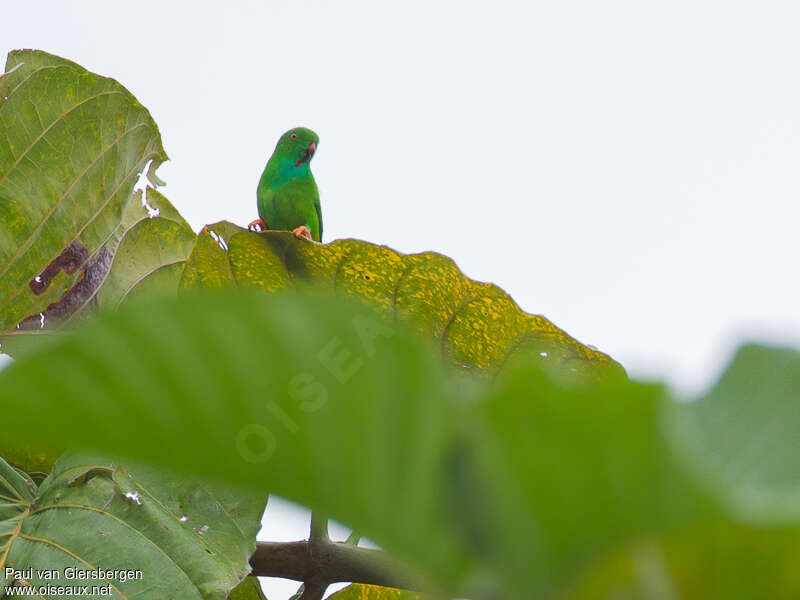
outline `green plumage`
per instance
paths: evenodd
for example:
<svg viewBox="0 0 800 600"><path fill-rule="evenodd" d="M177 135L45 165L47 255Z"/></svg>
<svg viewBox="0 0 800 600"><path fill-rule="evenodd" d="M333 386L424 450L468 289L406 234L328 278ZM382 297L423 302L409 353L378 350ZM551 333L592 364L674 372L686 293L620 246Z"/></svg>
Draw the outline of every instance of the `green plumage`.
<svg viewBox="0 0 800 600"><path fill-rule="evenodd" d="M270 230L286 230L290 231L305 225L311 233L313 240L321 242L322 232L322 219L318 189L310 168L310 163L319 140L317 134L307 128L296 128L285 133L280 139L262 174L257 191L259 217L264 221Z"/></svg>

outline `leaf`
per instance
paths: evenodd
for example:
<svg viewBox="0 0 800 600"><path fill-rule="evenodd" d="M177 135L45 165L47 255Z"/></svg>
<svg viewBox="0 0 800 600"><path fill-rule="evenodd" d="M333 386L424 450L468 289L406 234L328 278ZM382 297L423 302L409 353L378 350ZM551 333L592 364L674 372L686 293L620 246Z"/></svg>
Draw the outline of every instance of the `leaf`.
<svg viewBox="0 0 800 600"><path fill-rule="evenodd" d="M17 358L80 320L93 314L102 308L114 308L127 298L148 299L159 296L174 296L187 258L197 236L168 200L154 188L148 187L146 201L140 192L135 193L117 230L106 245L104 251L109 260L110 272L94 284L81 299L60 322L51 323L49 319L53 305L43 311L41 318L34 319L37 328L13 330L0 335L0 349L5 353Z"/></svg>
<svg viewBox="0 0 800 600"><path fill-rule="evenodd" d="M242 229L230 223L224 221L213 225L207 225L198 237L185 267L179 286L179 290L216 289L235 287L235 283L229 262L226 257L228 248L226 240Z"/></svg>
<svg viewBox="0 0 800 600"><path fill-rule="evenodd" d="M597 598L653 599L664 598L702 599L761 598L792 600L800 596L800 578L796 566L800 556L800 530L796 528L756 528L739 525L726 521L700 525L659 541L645 541L593 564L579 579L556 596L573 600L593 600Z"/></svg>
<svg viewBox="0 0 800 600"><path fill-rule="evenodd" d="M231 287L254 288L272 292L285 289L311 287L315 289L340 291L433 337L446 363L492 378L509 365L534 362L553 371L596 378L622 372L622 368L608 356L578 342L541 316L524 313L508 295L495 285L471 281L461 273L451 259L432 252L405 256L387 247L356 240L340 240L324 245L298 240L291 233L270 231L259 234L242 229L226 221L204 227L183 274L180 289Z"/></svg>
<svg viewBox="0 0 800 600"><path fill-rule="evenodd" d="M516 370L480 407L477 428L484 433L474 436L476 463L481 465L475 491L467 487L460 493L479 493L477 489L490 488L498 493L478 507L473 522L485 523L486 531L476 531L473 544L488 555L498 570L505 571L513 589L527 591L514 597L546 596L575 578L591 563L640 539L665 535L719 513L714 501L681 470L661 432L661 417L666 405L661 388L634 384L622 378L590 386L566 387L554 383L533 368Z"/></svg>
<svg viewBox="0 0 800 600"><path fill-rule="evenodd" d="M792 600L800 597L800 574L796 568L800 557L800 527L757 527L722 521L701 526L667 540L663 544L664 565L672 580L672 586L681 597L726 599L731 598L769 598L777 600Z"/></svg>
<svg viewBox="0 0 800 600"><path fill-rule="evenodd" d="M329 600L425 600L425 596L410 591L386 587L361 584L351 584L345 588L329 596Z"/></svg>
<svg viewBox="0 0 800 600"><path fill-rule="evenodd" d="M0 404L6 410L8 439L55 444L78 444L156 462L190 473L201 472L256 489L265 489L312 507L364 533L403 562L413 579L432 591L475 598L606 597L620 590L634 597L723 598L737 597L736 581L742 590L766 589L776 598L795 598L798 587L793 561L800 551L800 526L756 528L721 510L726 497L687 470L668 434L672 407L662 388L633 383L618 375L590 385L566 385L531 366L516 367L468 398L456 394L428 345L411 336L385 315L366 313L339 299L237 291L122 306L0 372ZM765 569L750 571L747 585L738 578L749 557ZM34 402L24 392L32 380L40 387ZM791 437L783 437L782 451L792 446Z"/></svg>
<svg viewBox="0 0 800 600"><path fill-rule="evenodd" d="M43 444L104 448L119 456L135 454L144 459L268 490L321 510L364 531L374 531L376 541L431 580L457 579L466 565L441 499L448 436L456 420L439 364L413 338L343 299L237 293L133 303L93 320L22 360L16 361L0 373L0 399L9 442L36 441ZM19 394L36 380L35 419L28 394Z"/></svg>
<svg viewBox="0 0 800 600"><path fill-rule="evenodd" d="M159 212L158 216L150 217L144 216L131 225L123 234L112 263L111 269L98 294L100 308L115 308L129 296L137 294L149 297L155 294L175 295L184 264L195 242L196 236L184 219L180 216L165 197L152 188L147 188L147 204Z"/></svg>
<svg viewBox="0 0 800 600"><path fill-rule="evenodd" d="M254 548L254 541L267 496L197 480L177 479L170 474L143 465L125 464L97 456L73 453L59 458L52 473L39 487L19 476L0 495L0 576L10 567L17 572L15 587L52 584L42 572L55 569L60 575L59 584L93 583L111 586L114 597L165 598L225 598L249 571L248 559ZM70 582L66 568L140 571L139 575L120 577L103 577L95 581ZM7 464L0 459L0 483L13 476ZM39 591L42 597L58 597Z"/></svg>
<svg viewBox="0 0 800 600"><path fill-rule="evenodd" d="M229 600L267 600L262 590L261 586L257 577L251 576L247 576L245 580L234 589L229 596Z"/></svg>
<svg viewBox="0 0 800 600"><path fill-rule="evenodd" d="M58 457L62 453L62 449L44 449L40 446L26 442L10 443L8 440L4 439L0 441L0 456L4 457L6 461L14 467L18 468L27 473L35 476L42 477L51 471L53 465Z"/></svg>
<svg viewBox="0 0 800 600"><path fill-rule="evenodd" d="M138 176L149 161L151 180L158 165L167 159L157 127L147 111L119 82L93 74L72 62L37 50L11 51L6 64L6 73L0 79L0 228L4 231L0 239L0 330L10 330L29 316L36 318L49 305L52 320L71 314L89 298L108 272L112 253L105 247L121 221Z"/></svg>
<svg viewBox="0 0 800 600"><path fill-rule="evenodd" d="M749 522L771 525L797 522L800 517L800 454L796 451L800 437L800 413L797 408L800 400L800 353L794 350L744 346L738 352L723 376L708 394L696 402L675 405L670 423L675 448L684 459L687 467L723 494L732 510Z"/></svg>
<svg viewBox="0 0 800 600"><path fill-rule="evenodd" d="M496 505L489 500L477 506L470 521L485 524L488 531L476 531L471 543L505 574L511 590L526 590L514 597L603 598L796 598L800 592L800 579L794 566L800 553L800 518L784 518L779 528L774 521L748 522L722 508L736 497L736 489L715 485L716 477L694 465L707 466L702 455L691 453L696 447L671 429L677 416L691 418L695 404L673 404L659 388L622 381L603 383L584 388L566 388L546 382L540 374L524 369L514 372L481 408L486 435L475 435L481 475L473 487L460 489L465 496L477 487L497 490ZM748 406L774 389L788 406L798 398L790 384L800 371L797 355L752 348L744 350L712 394L725 418L707 418L717 429L705 429L697 435L716 456L726 456L737 443L747 445L766 440L754 415L735 404L737 400ZM777 460L794 452L793 428L771 431L770 447L761 459ZM751 490L770 491L769 480L748 481ZM762 515L781 516L778 504ZM774 414L789 415L779 410L775 397ZM731 401L740 410L729 411ZM701 410L706 398L695 405Z"/></svg>

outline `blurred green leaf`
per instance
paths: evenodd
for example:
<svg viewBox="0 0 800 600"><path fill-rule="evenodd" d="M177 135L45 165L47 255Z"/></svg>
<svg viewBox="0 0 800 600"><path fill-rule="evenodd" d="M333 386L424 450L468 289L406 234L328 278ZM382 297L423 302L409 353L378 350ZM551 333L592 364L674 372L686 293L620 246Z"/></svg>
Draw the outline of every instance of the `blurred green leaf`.
<svg viewBox="0 0 800 600"><path fill-rule="evenodd" d="M430 579L455 581L465 566L442 497L446 446L453 423L453 407L439 363L413 337L398 331L380 317L341 299L237 293L129 305L91 322L0 372L0 398L9 440L104 449L115 455L138 457L270 491L314 507L363 530ZM35 382L36 396L29 396L31 382Z"/></svg>
<svg viewBox="0 0 800 600"><path fill-rule="evenodd" d="M266 501L266 495L172 475L140 464L123 466L116 461L94 455L68 454L57 460L53 473L38 487L0 460L0 491L0 585L12 585L11 578L5 578L7 567L20 572L33 569L13 586L52 584L37 571L58 570L65 586L65 568L143 571L140 578L98 580L97 585L110 584L116 597L163 598L225 598L250 570L248 560L255 547L254 541ZM46 594L40 597L63 597Z"/></svg>
<svg viewBox="0 0 800 600"><path fill-rule="evenodd" d="M749 522L767 524L797 523L800 517L800 419L800 354L796 350L746 346L740 349L720 380L710 392L698 401L673 405L670 433L676 450L684 459L686 467L696 473L697 477L717 488L732 510Z"/></svg>
<svg viewBox="0 0 800 600"><path fill-rule="evenodd" d="M555 597L573 600L594 600L600 598L627 600L691 599L716 600L763 598L790 600L800 597L800 574L796 568L800 556L800 528L757 528L738 525L725 519L698 525L657 540L643 541L591 564L577 581L560 591Z"/></svg>
<svg viewBox="0 0 800 600"><path fill-rule="evenodd" d="M62 448L44 448L39 444L27 442L17 442L13 443L6 439L0 439L0 456L13 466L18 468L28 473L42 476L50 472L55 462L62 452Z"/></svg>
<svg viewBox="0 0 800 600"><path fill-rule="evenodd" d="M684 528L717 512L709 498L678 466L661 432L661 416L666 403L661 388L630 383L622 377L590 386L568 387L557 384L540 372L529 368L515 371L480 408L479 435L474 436L477 460L484 470L475 494L484 489L495 490L484 503L483 512L488 530L475 544L492 559L498 570L506 570L515 590L527 590L516 597L544 597L576 577L593 561L631 543Z"/></svg>
<svg viewBox="0 0 800 600"><path fill-rule="evenodd" d="M0 330L7 330L47 309L47 317L53 322L71 314L91 297L110 267L111 252L105 247L121 221L139 174L151 160L150 175L167 157L162 146L158 129L147 110L117 81L93 74L72 62L37 50L22 50L9 53L4 75L0 76L0 226L4 235L0 237Z"/></svg>
<svg viewBox="0 0 800 600"><path fill-rule="evenodd" d="M630 597L733 598L761 586L773 597L790 598L798 589L791 565L800 545L796 528L754 528L723 513L724 491L691 474L676 453L670 427L674 409L662 388L632 383L620 375L589 385L567 384L532 367L515 367L483 392L484 400L458 398L429 345L406 333L384 313L370 313L338 299L239 291L131 305L94 321L0 372L0 402L7 412L9 439L80 445L158 462L191 473L201 472L276 493L315 508L365 533L409 567L408 575L451 594L472 589L471 598L611 597L621 589ZM751 584L739 582L748 554L754 563L772 566L750 574ZM792 448L790 436L775 448ZM36 382L35 401L25 393Z"/></svg>

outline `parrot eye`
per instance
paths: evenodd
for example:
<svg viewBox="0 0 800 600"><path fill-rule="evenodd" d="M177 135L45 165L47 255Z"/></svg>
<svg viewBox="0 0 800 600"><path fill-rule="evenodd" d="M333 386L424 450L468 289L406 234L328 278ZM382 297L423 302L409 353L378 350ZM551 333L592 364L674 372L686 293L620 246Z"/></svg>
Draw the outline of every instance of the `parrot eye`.
<svg viewBox="0 0 800 600"><path fill-rule="evenodd" d="M290 136L291 141L292 140L296 140L297 139L297 135L296 133L292 133Z"/></svg>

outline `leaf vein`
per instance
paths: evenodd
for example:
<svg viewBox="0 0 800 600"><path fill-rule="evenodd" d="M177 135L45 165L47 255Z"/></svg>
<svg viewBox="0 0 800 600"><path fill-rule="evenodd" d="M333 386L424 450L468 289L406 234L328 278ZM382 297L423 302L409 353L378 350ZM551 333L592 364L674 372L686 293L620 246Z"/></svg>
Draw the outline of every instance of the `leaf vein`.
<svg viewBox="0 0 800 600"><path fill-rule="evenodd" d="M30 513L32 515L47 510L66 508L81 509L95 512L103 515L121 524L137 535L142 538L171 562L176 568L198 592L201 598L203 595L199 587L182 567L176 563L174 559L152 540L124 520L109 512L99 508L86 505L74 504L59 504L57 505L48 505L40 507Z"/></svg>
<svg viewBox="0 0 800 600"><path fill-rule="evenodd" d="M96 570L98 567L92 564L67 548L52 540L31 536L20 532L19 537L28 541L42 543L53 547L65 553L74 559L82 563L92 570ZM121 596L127 600L129 598L110 581L106 579L103 579L107 584L118 592Z"/></svg>
<svg viewBox="0 0 800 600"><path fill-rule="evenodd" d="M97 217L116 194L122 186L136 171L141 163L137 163L121 180L120 182L91 218L72 239L67 242L65 248L79 237L88 226L92 224ZM0 310L8 305L21 291L25 289L25 284L24 284L10 295L4 303L0 305ZM0 278L10 268L10 263L4 272L0 273ZM92 256L100 249L101 245L92 253ZM18 258L19 254L12 260L12 263ZM150 159L148 155L144 162ZM53 256L48 263L55 259Z"/></svg>

